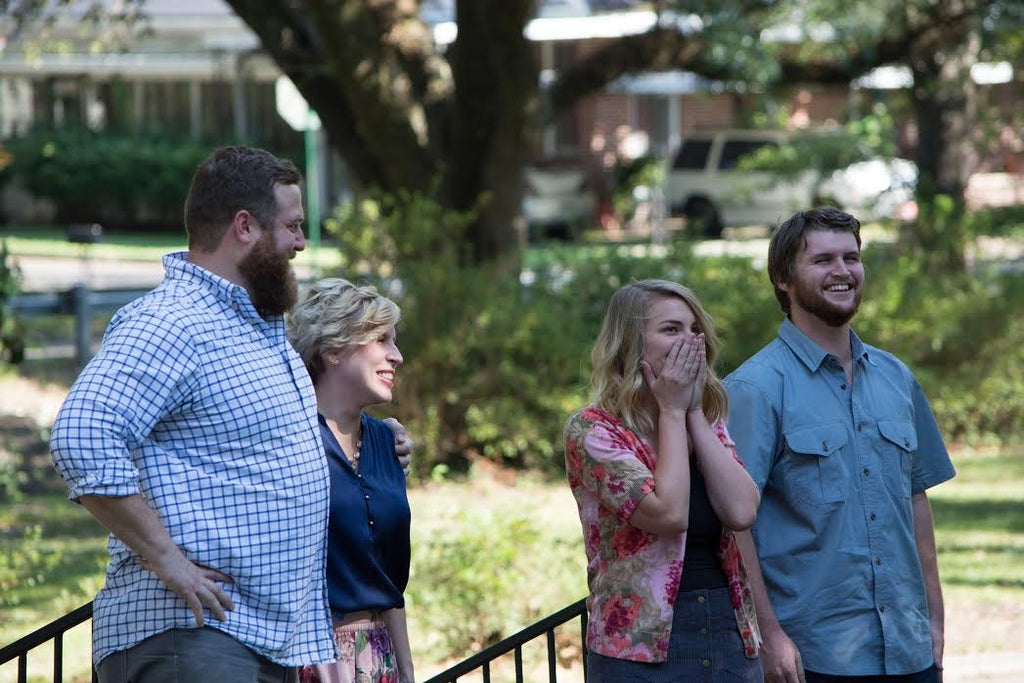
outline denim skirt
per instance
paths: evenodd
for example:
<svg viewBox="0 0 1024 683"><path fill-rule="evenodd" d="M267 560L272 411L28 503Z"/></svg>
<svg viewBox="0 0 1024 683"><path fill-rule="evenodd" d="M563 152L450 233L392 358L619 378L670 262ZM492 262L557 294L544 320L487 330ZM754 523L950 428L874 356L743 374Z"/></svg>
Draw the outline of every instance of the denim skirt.
<svg viewBox="0 0 1024 683"><path fill-rule="evenodd" d="M666 683L762 683L763 675L759 658L748 659L745 654L727 587L708 590L693 590L680 592L675 603L668 655L666 661L661 663L645 663L607 657L591 652L587 656L587 671L586 680L590 683L626 683L641 682Z"/></svg>

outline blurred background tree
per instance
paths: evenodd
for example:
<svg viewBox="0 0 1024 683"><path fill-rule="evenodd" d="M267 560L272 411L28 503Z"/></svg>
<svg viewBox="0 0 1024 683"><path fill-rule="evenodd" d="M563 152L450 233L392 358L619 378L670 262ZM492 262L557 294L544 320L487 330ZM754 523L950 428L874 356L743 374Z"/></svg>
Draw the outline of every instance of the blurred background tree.
<svg viewBox="0 0 1024 683"><path fill-rule="evenodd" d="M920 234L925 252L942 252L947 263L961 266L964 236L957 232L963 209L963 188L978 162L971 142L978 102L970 71L980 58L1007 58L1021 64L1024 9L1014 0L849 0L838 14L832 0L621 0L615 6L657 9L659 19L648 31L611 40L560 72L542 89L536 55L523 29L537 12L537 0L452 0L457 34L449 46L437 46L421 15L421 2L410 0L227 0L318 114L332 145L343 154L360 188L402 196L431 191L441 206L459 212L473 211L474 218L464 234L470 246L463 258L470 263L490 262L518 252L517 231L511 229L520 213L523 169L539 130L581 100L622 76L655 70L683 69L708 78L777 92L807 84L849 83L882 65L905 65L915 80L909 96L917 131L916 157L923 217ZM145 0L97 4L89 17L108 41L119 41L144 28ZM13 17L14 32L50 16L69 0L0 0L0 9ZM929 209L938 195L952 198L952 213ZM119 19L129 30L115 31Z"/></svg>

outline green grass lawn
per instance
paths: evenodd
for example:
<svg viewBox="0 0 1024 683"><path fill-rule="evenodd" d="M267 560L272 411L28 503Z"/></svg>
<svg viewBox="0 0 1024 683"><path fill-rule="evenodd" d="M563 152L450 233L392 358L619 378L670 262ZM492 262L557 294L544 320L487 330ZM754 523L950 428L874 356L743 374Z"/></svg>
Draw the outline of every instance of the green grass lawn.
<svg viewBox="0 0 1024 683"><path fill-rule="evenodd" d="M936 524L940 569L945 591L951 596L972 596L975 600L1001 602L1009 599L1024 608L1024 476L1024 453L1007 453L1002 455L982 454L962 454L954 459L959 474L954 480L938 487L929 495Z"/></svg>

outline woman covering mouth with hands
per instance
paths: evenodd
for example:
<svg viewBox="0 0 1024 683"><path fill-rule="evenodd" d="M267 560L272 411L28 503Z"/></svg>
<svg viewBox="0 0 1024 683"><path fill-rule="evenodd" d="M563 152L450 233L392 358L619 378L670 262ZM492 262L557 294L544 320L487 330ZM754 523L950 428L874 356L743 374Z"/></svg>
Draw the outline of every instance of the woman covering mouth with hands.
<svg viewBox="0 0 1024 683"><path fill-rule="evenodd" d="M371 287L358 287L338 277L313 283L304 301L295 307L288 319L288 337L306 364L316 391L321 436L327 457L331 483L327 568L328 595L340 657L335 663L302 668L301 680L328 683L413 683L414 675L403 598L409 575L411 514L406 492L405 473L395 455L395 438L389 425L364 413L367 407L391 402L396 369L404 361L396 343L396 326L401 316L398 306Z"/></svg>
<svg viewBox="0 0 1024 683"><path fill-rule="evenodd" d="M718 347L711 320L692 291L674 282L646 280L621 287L613 296L592 353L592 405L570 416L565 428L567 477L579 508L588 562L588 682L599 683L640 680L653 681L753 682L763 680L758 655L759 638L753 606L735 536L753 525L759 500L755 485L739 462L724 424L727 396L713 369Z"/></svg>

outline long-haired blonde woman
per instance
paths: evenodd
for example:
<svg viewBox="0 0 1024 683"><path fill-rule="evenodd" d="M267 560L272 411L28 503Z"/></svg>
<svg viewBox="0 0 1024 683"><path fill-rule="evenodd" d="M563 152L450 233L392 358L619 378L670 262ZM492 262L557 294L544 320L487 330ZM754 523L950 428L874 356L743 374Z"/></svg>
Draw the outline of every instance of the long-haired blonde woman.
<svg viewBox="0 0 1024 683"><path fill-rule="evenodd" d="M328 531L327 585L339 654L337 663L303 668L302 679L334 683L412 683L414 679L403 597L410 570L410 512L402 466L395 456L395 440L390 426L364 413L367 407L391 402L396 370L404 360L396 344L396 327L400 317L398 306L371 287L358 287L345 280L332 277L313 284L304 301L294 308L288 320L288 337L308 368L316 392L320 426L330 474L330 513Z"/></svg>
<svg viewBox="0 0 1024 683"><path fill-rule="evenodd" d="M753 605L735 535L753 525L759 500L757 489L737 458L724 425L728 398L713 369L718 347L711 320L692 291L674 282L646 280L622 287L613 295L592 353L592 404L569 418L565 429L567 477L579 508L588 562L588 682L597 683L628 681L746 682L763 680L758 655L759 639Z"/></svg>

